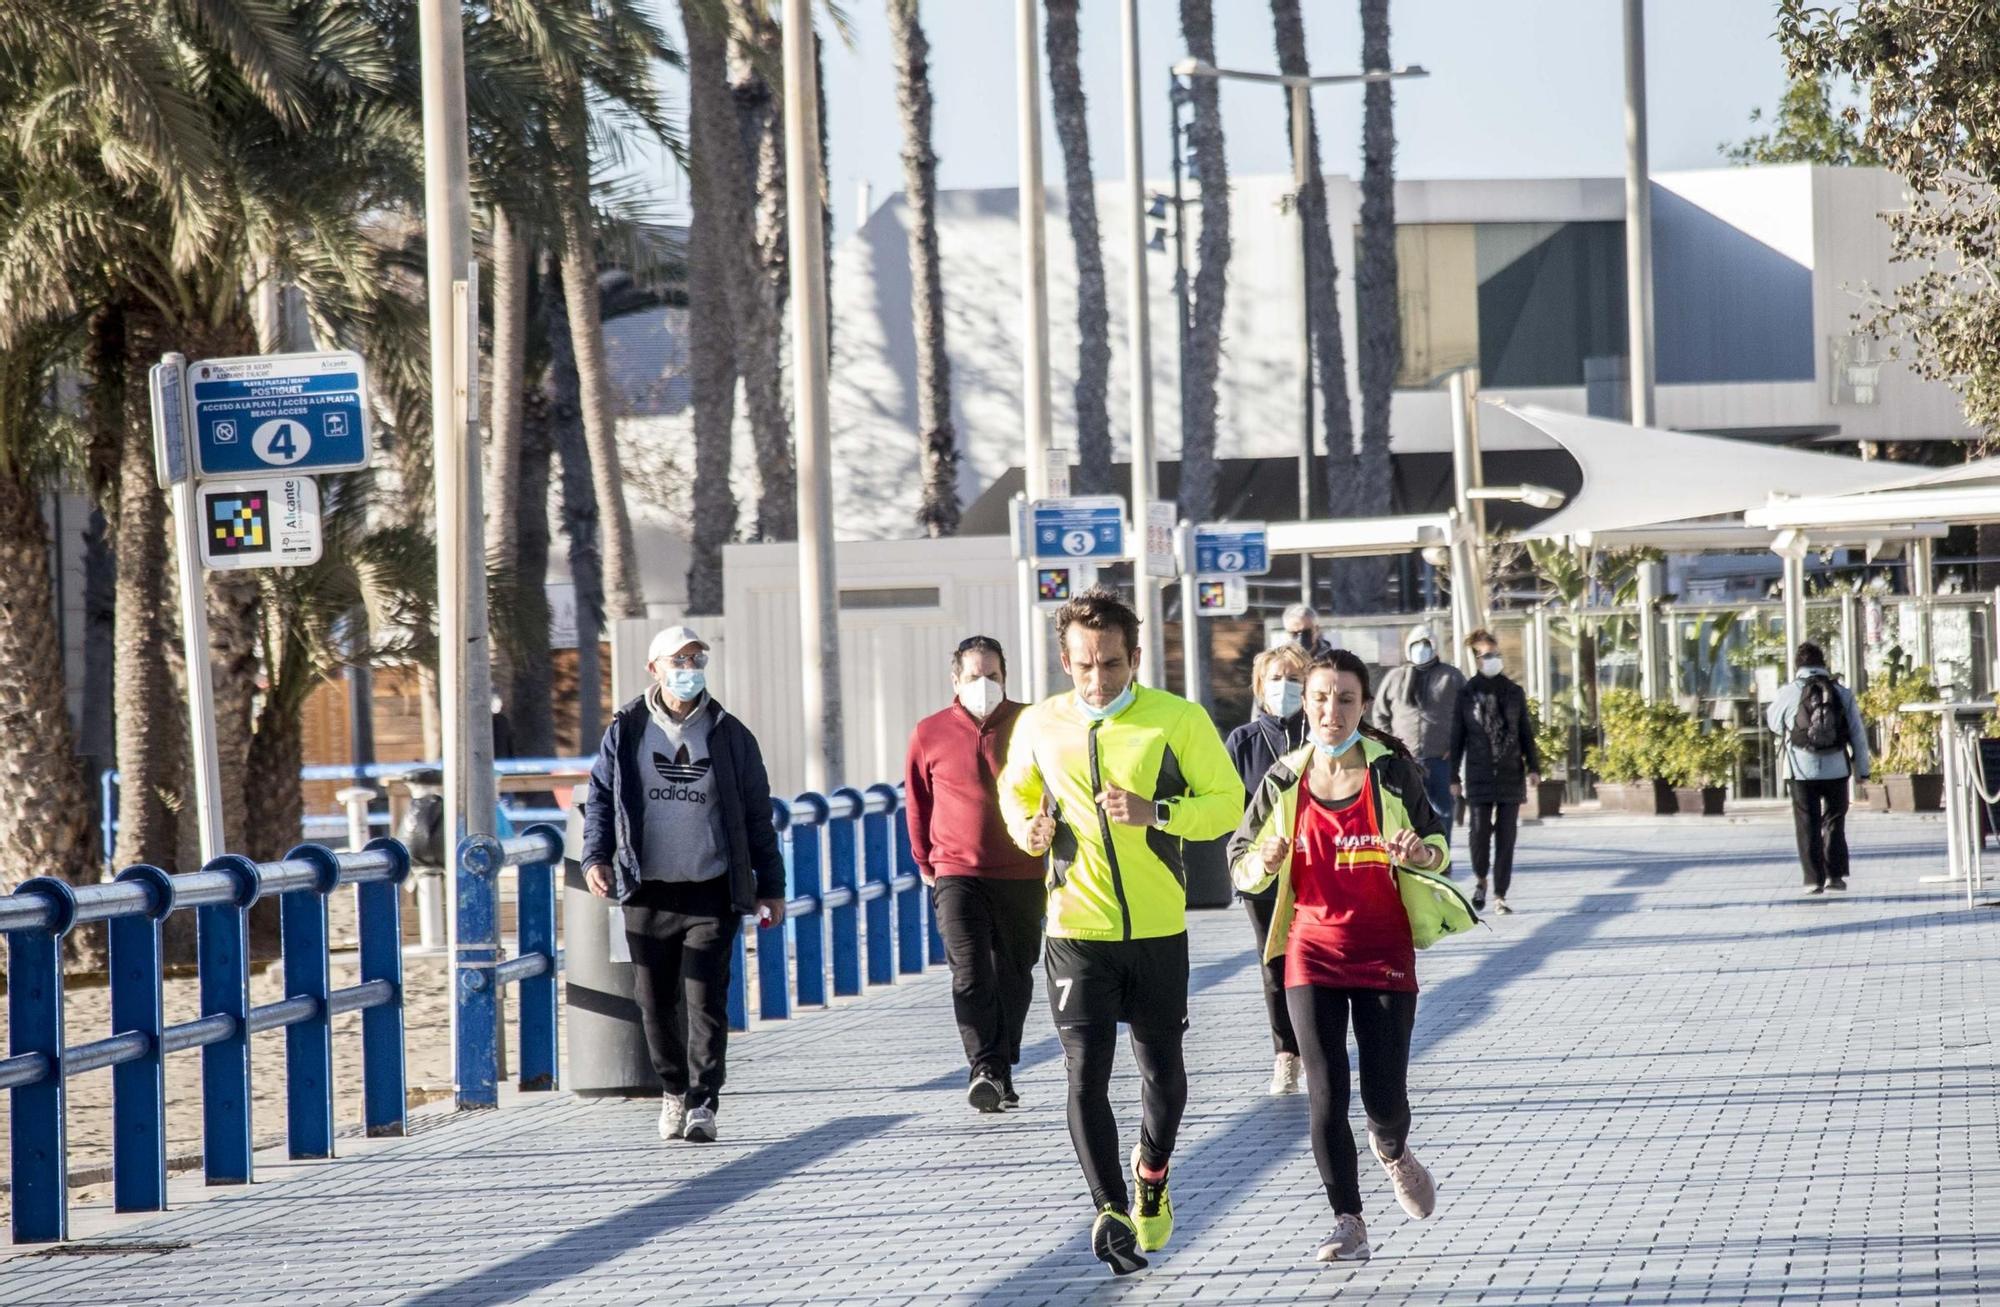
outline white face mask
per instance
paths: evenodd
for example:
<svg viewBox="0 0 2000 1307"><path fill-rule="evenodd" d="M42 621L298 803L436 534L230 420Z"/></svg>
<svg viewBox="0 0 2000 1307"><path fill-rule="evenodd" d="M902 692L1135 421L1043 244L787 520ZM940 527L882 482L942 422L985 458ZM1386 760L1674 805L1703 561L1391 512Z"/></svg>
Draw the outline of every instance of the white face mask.
<svg viewBox="0 0 2000 1307"><path fill-rule="evenodd" d="M1422 641L1409 646L1409 659L1415 666L1426 666L1433 662L1436 656L1433 644L1427 641Z"/></svg>
<svg viewBox="0 0 2000 1307"><path fill-rule="evenodd" d="M1278 717L1288 717L1298 711L1302 702L1303 686L1298 682L1283 678L1270 678L1264 682L1264 704L1267 712Z"/></svg>
<svg viewBox="0 0 2000 1307"><path fill-rule="evenodd" d="M1497 678L1502 674L1504 667L1503 660L1497 655L1489 655L1481 658L1479 665L1481 674L1489 678Z"/></svg>
<svg viewBox="0 0 2000 1307"><path fill-rule="evenodd" d="M1005 700L1004 687L991 677L980 677L957 685L956 696L965 709L975 717L983 720Z"/></svg>

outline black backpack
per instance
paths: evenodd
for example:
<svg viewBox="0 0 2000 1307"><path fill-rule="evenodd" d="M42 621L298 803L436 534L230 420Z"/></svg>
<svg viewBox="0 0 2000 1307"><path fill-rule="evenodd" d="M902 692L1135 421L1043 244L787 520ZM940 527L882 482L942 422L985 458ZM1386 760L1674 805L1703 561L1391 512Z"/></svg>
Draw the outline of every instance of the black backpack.
<svg viewBox="0 0 2000 1307"><path fill-rule="evenodd" d="M1831 676L1817 675L1807 679L1802 686L1790 733L1790 742L1794 747L1815 752L1828 752L1846 748L1850 741L1847 713L1837 684Z"/></svg>

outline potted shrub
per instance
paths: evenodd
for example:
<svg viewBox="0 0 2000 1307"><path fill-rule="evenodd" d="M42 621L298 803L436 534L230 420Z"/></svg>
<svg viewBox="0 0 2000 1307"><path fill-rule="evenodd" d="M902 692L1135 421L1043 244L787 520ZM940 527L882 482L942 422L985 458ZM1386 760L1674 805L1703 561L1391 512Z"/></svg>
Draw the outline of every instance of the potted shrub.
<svg viewBox="0 0 2000 1307"><path fill-rule="evenodd" d="M1605 810L1665 815L1676 811L1675 799L1664 775L1663 745L1670 739L1674 720L1685 720L1685 714L1671 704L1648 704L1636 691L1621 690L1604 693L1599 704L1603 741L1588 752L1585 765L1599 777L1598 794Z"/></svg>
<svg viewBox="0 0 2000 1307"><path fill-rule="evenodd" d="M1710 816L1724 816L1728 784L1733 780L1741 749L1740 741L1734 732L1721 728L1704 731L1699 720L1689 717L1675 732L1666 750L1665 767L1674 790L1677 811L1683 814Z"/></svg>
<svg viewBox="0 0 2000 1307"><path fill-rule="evenodd" d="M1939 718L1933 714L1905 714L1899 710L1904 703L1935 700L1939 692L1930 668L1913 666L1899 649L1891 649L1889 665L1859 698L1863 716L1875 726L1879 747L1872 766L1886 809L1892 811L1937 811L1942 808L1943 784L1939 766Z"/></svg>
<svg viewBox="0 0 2000 1307"><path fill-rule="evenodd" d="M1545 718L1538 700L1530 698L1528 707L1543 768L1541 783L1537 794L1531 797L1537 806L1537 815L1545 819L1560 816L1566 794L1570 730L1574 715L1568 706L1560 702L1553 702Z"/></svg>

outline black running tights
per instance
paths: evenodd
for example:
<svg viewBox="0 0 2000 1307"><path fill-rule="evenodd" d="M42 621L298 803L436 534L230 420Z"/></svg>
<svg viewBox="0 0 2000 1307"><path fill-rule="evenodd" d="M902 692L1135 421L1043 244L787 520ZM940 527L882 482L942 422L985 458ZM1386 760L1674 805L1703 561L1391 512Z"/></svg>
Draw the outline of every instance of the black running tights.
<svg viewBox="0 0 2000 1307"><path fill-rule="evenodd" d="M1485 879L1491 869L1493 894L1504 899L1510 888L1521 804L1477 802L1470 805L1470 845L1476 878Z"/></svg>
<svg viewBox="0 0 2000 1307"><path fill-rule="evenodd" d="M1127 1158L1121 1153L1117 1124L1109 1100L1109 1085L1117 1043L1117 1023L1104 1022L1058 1027L1068 1075L1068 1122L1073 1144L1091 1190L1093 1206L1129 1211L1130 1198L1126 1176ZM1140 1138L1141 1158L1150 1169L1166 1166L1174 1147L1187 1100L1187 1078L1182 1046L1183 1030L1177 1025L1159 1032L1131 1030L1131 1048L1141 1076L1142 1124Z"/></svg>
<svg viewBox="0 0 2000 1307"><path fill-rule="evenodd" d="M1392 1159L1402 1155L1411 1120L1407 1091L1407 1070L1417 999L1416 993L1361 989L1339 989L1307 985L1287 988L1286 992L1307 1078L1313 1151L1334 1214L1362 1214L1356 1143L1348 1118L1350 1083L1346 1039L1350 1010L1359 1059L1361 1097L1371 1133L1383 1154Z"/></svg>

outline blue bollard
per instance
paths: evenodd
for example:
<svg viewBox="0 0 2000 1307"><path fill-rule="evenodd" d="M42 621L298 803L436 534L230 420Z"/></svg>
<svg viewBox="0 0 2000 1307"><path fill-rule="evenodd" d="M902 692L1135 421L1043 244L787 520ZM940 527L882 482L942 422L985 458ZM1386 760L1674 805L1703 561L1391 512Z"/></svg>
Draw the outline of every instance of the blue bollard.
<svg viewBox="0 0 2000 1307"><path fill-rule="evenodd" d="M858 898L850 898L849 902L832 909L829 918L832 940L834 992L836 996L853 996L862 993L860 950L860 915ZM860 821L857 815L830 818L827 829L830 860L829 885L832 890L858 891L860 864ZM859 814L864 801L863 795L852 789L840 789L828 799L852 802L852 813Z"/></svg>
<svg viewBox="0 0 2000 1307"><path fill-rule="evenodd" d="M331 1022L327 1004L331 989L329 968L327 896L338 887L340 871L336 856L322 845L306 844L292 849L286 859L312 862L317 873L314 887L285 893L280 898L281 935L286 998L311 997L318 1001L315 1016L286 1028L287 1112L288 1153L292 1159L331 1158L334 1150Z"/></svg>
<svg viewBox="0 0 2000 1307"><path fill-rule="evenodd" d="M40 1081L12 1090L10 1117L12 1233L14 1243L57 1242L68 1237L67 1215L66 1098L62 1060L64 1045L62 943L76 916L76 898L71 886L52 878L32 878L15 892L47 898L54 918L49 929L11 932L8 936L9 1055L41 1054L46 1060L46 1071Z"/></svg>
<svg viewBox="0 0 2000 1307"><path fill-rule="evenodd" d="M397 864L390 878L356 885L361 982L386 981L393 990L393 1002L363 1010L362 1025L365 1130L370 1137L401 1136L406 1132L407 1105L400 907L401 885L409 876L409 854L400 841L384 837L369 841L365 850L387 854Z"/></svg>
<svg viewBox="0 0 2000 1307"><path fill-rule="evenodd" d="M556 904L555 880L552 862L543 860L521 865L517 870L517 956L541 955L549 959L546 972L520 981L520 1088L531 1092L557 1089L559 1072ZM555 827L546 824L531 826L525 834L545 836L559 857L564 837Z"/></svg>
<svg viewBox="0 0 2000 1307"><path fill-rule="evenodd" d="M758 965L760 984L759 1015L764 1020L784 1020L790 1016L788 985L790 962L788 944L791 928L788 922L773 928L759 930L758 938ZM783 847L790 848L789 807L773 800L774 825ZM792 898L790 860L788 853L786 900Z"/></svg>
<svg viewBox="0 0 2000 1307"><path fill-rule="evenodd" d="M794 944L796 952L796 1000L799 1007L827 1005L826 964L826 912L820 902L823 892L823 841L828 812L827 800L816 794L803 794L797 800L814 808L810 820L790 824L793 896L814 899L815 908L794 923Z"/></svg>
<svg viewBox="0 0 2000 1307"><path fill-rule="evenodd" d="M747 1031L749 1024L746 971L747 967L747 954L741 917L732 917L735 927L732 939L729 983L727 1001L727 1017L729 1030L736 1032Z"/></svg>
<svg viewBox="0 0 2000 1307"><path fill-rule="evenodd" d="M254 861L235 855L224 855L204 864L203 872L219 872L230 877L235 886L233 902L203 905L197 911L200 1013L203 1018L226 1016L233 1026L227 1038L202 1048L203 1144L205 1183L211 1186L249 1184L252 1180L252 1137L247 932L247 910L261 896L261 873Z"/></svg>
<svg viewBox="0 0 2000 1307"><path fill-rule="evenodd" d="M899 969L902 974L921 974L925 966L924 915L926 888L918 877L918 868L912 851L907 821L903 819L895 786L877 785L871 791L885 792L890 804L894 849L894 872L897 878L909 877L909 886L896 892L896 930Z"/></svg>
<svg viewBox="0 0 2000 1307"><path fill-rule="evenodd" d="M499 842L490 836L466 836L456 849L457 916L457 956L454 968L454 993L457 1006L456 1105L459 1110L491 1109L498 1106L498 1033L499 1005L494 970L498 960L497 935L497 879L503 856Z"/></svg>
<svg viewBox="0 0 2000 1307"><path fill-rule="evenodd" d="M167 1157L164 1135L165 1117L164 1054L161 1042L164 1025L160 923L174 910L175 880L161 868L142 864L124 870L116 878L120 883L142 882L148 889L148 911L108 921L111 1025L114 1032L146 1035L148 1050L142 1058L113 1067L114 1137L113 1141L114 1207L119 1213L163 1211L166 1203Z"/></svg>
<svg viewBox="0 0 2000 1307"><path fill-rule="evenodd" d="M893 906L888 888L893 851L892 816L888 813L866 813L863 818L865 879L869 882L881 885L884 892L867 903L867 962L869 983L881 985L894 983L895 974L892 935L892 916Z"/></svg>

